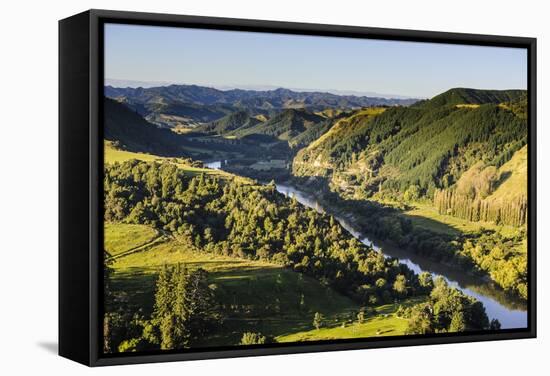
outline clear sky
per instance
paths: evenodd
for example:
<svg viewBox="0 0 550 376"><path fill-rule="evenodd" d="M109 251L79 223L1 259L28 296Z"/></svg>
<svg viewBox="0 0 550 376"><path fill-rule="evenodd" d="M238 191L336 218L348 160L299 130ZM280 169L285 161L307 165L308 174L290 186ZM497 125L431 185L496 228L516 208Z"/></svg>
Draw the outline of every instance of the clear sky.
<svg viewBox="0 0 550 376"><path fill-rule="evenodd" d="M326 37L289 35L129 25L107 24L105 28L105 78L110 79L193 84L218 87L234 87L269 86L327 91L345 91L370 92L418 97L431 97L453 87L469 87L483 89L527 89L527 53L525 49L452 45Z"/></svg>

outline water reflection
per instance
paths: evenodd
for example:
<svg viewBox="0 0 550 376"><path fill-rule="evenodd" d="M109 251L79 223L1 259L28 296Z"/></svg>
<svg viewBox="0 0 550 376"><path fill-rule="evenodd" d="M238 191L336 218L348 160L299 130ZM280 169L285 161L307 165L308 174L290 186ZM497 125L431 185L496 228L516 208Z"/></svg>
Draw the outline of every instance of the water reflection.
<svg viewBox="0 0 550 376"><path fill-rule="evenodd" d="M441 276L445 278L450 285L477 299L482 302L490 319L497 318L500 322L503 329L512 328L525 328L527 324L527 314L524 304L513 299L490 281L477 277L468 274L405 250L400 249L381 242L370 239L356 229L345 219L335 214L334 218L351 234L365 244L383 252L387 257L394 257L418 274L425 271L430 272L434 277ZM289 197L294 197L299 202L322 213L326 212L325 208L311 195L301 191L292 186L284 184L277 184L277 191Z"/></svg>

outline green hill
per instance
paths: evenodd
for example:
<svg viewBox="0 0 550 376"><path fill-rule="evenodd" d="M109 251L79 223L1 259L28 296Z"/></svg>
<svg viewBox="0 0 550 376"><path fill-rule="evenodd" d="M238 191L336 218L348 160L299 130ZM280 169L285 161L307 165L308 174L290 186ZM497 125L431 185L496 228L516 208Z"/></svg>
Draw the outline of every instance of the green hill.
<svg viewBox="0 0 550 376"><path fill-rule="evenodd" d="M514 102L520 99L527 92L524 90L482 90L467 88L454 88L438 95L427 101L420 102L415 106L434 108L439 108L450 105L473 104L489 104L487 103L497 104L505 102Z"/></svg>
<svg viewBox="0 0 550 376"><path fill-rule="evenodd" d="M486 91L467 89L453 89L417 106L390 108L377 115L359 112L339 121L323 136L298 153L293 163L293 174L300 176L328 176L335 188L356 197L369 197L376 193L381 197L402 198L405 192L413 187L414 196L432 197L436 189L444 189L454 186L463 174L478 162L499 167L509 160L527 141L527 121L511 109L510 102L506 105L498 103L482 103L516 98L521 99L525 93L521 91ZM457 106L458 102L478 106Z"/></svg>
<svg viewBox="0 0 550 376"><path fill-rule="evenodd" d="M201 132L212 133L221 135L237 129L243 129L252 127L260 123L260 120L250 116L247 111L238 111L227 115L222 118L207 124L201 126L196 128L196 131Z"/></svg>
<svg viewBox="0 0 550 376"><path fill-rule="evenodd" d="M364 137L368 131L368 124L373 117L379 115L386 110L382 108L372 108L358 111L349 116L341 118L334 122L331 128L317 139L309 144L307 147L299 151L293 163L293 171L295 175L302 176L327 176L327 175L343 166L346 160L350 160L355 151L359 151L369 143Z"/></svg>
<svg viewBox="0 0 550 376"><path fill-rule="evenodd" d="M185 154L180 146L182 137L169 130L158 128L157 126L148 122L144 119L136 112L124 105L108 98L104 98L104 139L110 141L119 148L136 152L150 153L160 155L178 155L182 156Z"/></svg>
<svg viewBox="0 0 550 376"><path fill-rule="evenodd" d="M472 221L494 222L500 224L508 224L514 226L521 226L527 222L527 145L514 153L513 157L497 169L494 165L485 165L481 162L476 163L461 176L456 185L448 189L437 190L434 196L434 203L440 214L448 214Z"/></svg>
<svg viewBox="0 0 550 376"><path fill-rule="evenodd" d="M267 121L245 129L238 129L233 133L238 137L242 137L255 134L262 135L271 136L280 140L288 141L304 132L309 128L320 122L325 120L325 118L302 109L286 109L284 110Z"/></svg>

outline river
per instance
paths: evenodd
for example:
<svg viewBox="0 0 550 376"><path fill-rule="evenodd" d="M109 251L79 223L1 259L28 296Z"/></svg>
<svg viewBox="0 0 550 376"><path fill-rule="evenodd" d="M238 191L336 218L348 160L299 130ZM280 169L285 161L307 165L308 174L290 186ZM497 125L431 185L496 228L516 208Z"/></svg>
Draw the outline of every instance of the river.
<svg viewBox="0 0 550 376"><path fill-rule="evenodd" d="M527 313L525 304L514 299L504 292L490 281L486 279L474 276L443 264L435 262L427 258L399 248L370 238L358 230L347 220L341 216L330 213L353 236L365 244L381 252L388 257L394 257L418 274L426 271L431 273L433 277L442 276L452 286L458 289L482 302L490 319L498 319L502 329L527 328ZM276 187L277 191L289 197L295 197L297 201L303 205L322 213L329 212L314 196L291 185L277 183ZM213 161L204 164L207 168L222 169L222 161Z"/></svg>
<svg viewBox="0 0 550 376"><path fill-rule="evenodd" d="M389 257L394 257L418 274L428 270L434 277L443 276L450 285L477 299L482 302L490 319L497 318L501 324L502 329L521 328L527 327L527 313L522 303L515 301L489 281L465 273L415 254L371 239L355 229L351 223L338 215L333 216L353 236L365 244L374 248ZM319 212L327 212L314 196L287 184L277 184L277 191L290 197L295 197L298 202Z"/></svg>

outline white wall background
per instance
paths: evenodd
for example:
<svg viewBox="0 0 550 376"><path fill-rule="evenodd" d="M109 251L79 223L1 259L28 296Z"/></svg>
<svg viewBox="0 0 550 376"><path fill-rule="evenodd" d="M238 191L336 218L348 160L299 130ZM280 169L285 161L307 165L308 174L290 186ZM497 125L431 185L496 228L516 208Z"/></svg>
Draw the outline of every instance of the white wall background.
<svg viewBox="0 0 550 376"><path fill-rule="evenodd" d="M427 374L455 375L474 374L500 375L541 374L548 368L550 343L548 296L550 292L548 265L548 241L544 236L549 224L546 214L550 209L547 195L550 159L548 116L548 61L550 30L545 1L517 0L480 1L464 0L455 2L415 0L355 1L348 0L326 1L273 0L269 1L223 0L177 1L153 0L37 1L13 0L2 2L1 38L0 131L1 152L0 217L2 239L0 249L0 374L9 375L41 373L61 375L100 374L116 375L167 374L207 375L276 375L307 374L315 375L378 374L402 375ZM385 349L193 362L89 369L55 355L57 336L57 20L90 8L97 8L337 24L538 37L538 127L539 225L538 261L539 339L527 340Z"/></svg>

